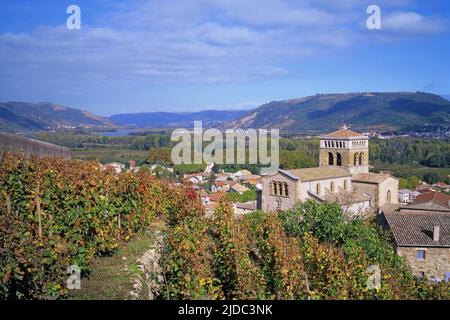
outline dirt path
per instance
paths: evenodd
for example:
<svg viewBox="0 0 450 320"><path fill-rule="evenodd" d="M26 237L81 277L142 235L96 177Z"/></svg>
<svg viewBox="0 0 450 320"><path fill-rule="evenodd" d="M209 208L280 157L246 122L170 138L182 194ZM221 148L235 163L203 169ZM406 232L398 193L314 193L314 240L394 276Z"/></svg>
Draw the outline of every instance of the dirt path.
<svg viewBox="0 0 450 320"><path fill-rule="evenodd" d="M115 254L109 257L100 257L95 259L93 265L93 271L88 278L83 278L81 282L81 289L72 291L69 299L84 300L112 300L147 299L146 293L143 292L134 296L129 293L136 290L135 286L136 277L142 277L142 272L139 267L137 260L143 256L148 250L155 247L155 233L165 229L165 224L161 221L155 221L148 229L141 233L137 234L128 242L121 244L119 248Z"/></svg>

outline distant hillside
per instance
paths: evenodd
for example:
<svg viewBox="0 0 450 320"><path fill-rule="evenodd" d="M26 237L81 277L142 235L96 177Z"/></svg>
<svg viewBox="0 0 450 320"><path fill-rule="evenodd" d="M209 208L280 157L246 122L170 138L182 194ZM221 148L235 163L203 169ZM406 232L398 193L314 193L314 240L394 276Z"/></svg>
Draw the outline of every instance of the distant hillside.
<svg viewBox="0 0 450 320"><path fill-rule="evenodd" d="M45 130L63 128L70 128L81 127L83 128L112 126L113 124L109 119L92 114L78 109L70 108L59 105L48 103L35 103L13 102L0 102L0 131L9 132L17 132L26 131Z"/></svg>
<svg viewBox="0 0 450 320"><path fill-rule="evenodd" d="M351 125L352 129L363 131L370 130L396 130L411 127L421 127L439 125L450 127L450 102L440 96L428 93L418 92L414 93L392 92L390 93L359 93L337 94L319 94L302 98L282 101L276 101L265 104L254 110L249 112L241 118L225 125L230 128L277 128L297 132L325 132L345 124Z"/></svg>
<svg viewBox="0 0 450 320"><path fill-rule="evenodd" d="M132 126L150 128L160 128L169 127L173 128L178 127L192 127L194 122L200 119L205 127L211 126L225 122L232 121L238 119L249 112L246 110L223 111L215 110L207 110L205 111L180 113L160 112L142 113L124 114L112 115L109 119L115 123L122 126Z"/></svg>
<svg viewBox="0 0 450 320"><path fill-rule="evenodd" d="M296 99L269 102L253 110L235 110L231 111L213 110L180 113L162 112L119 114L107 118L95 115L85 111L49 103L0 102L0 132L22 132L68 128L108 128L119 126L142 128L163 128L192 127L195 120L201 120L204 127L247 128L277 128L300 133L313 133L324 132L335 129L344 124L350 125L352 129L362 131L393 131L408 128L421 128L435 126L450 127L450 102L442 97L434 94L419 92L401 92L379 93L320 94Z"/></svg>

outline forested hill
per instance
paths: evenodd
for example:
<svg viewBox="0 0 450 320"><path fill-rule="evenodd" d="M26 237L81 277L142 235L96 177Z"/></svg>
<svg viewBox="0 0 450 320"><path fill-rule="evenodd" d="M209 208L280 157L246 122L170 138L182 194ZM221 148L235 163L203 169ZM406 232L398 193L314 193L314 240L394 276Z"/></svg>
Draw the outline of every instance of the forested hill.
<svg viewBox="0 0 450 320"><path fill-rule="evenodd" d="M295 99L269 102L252 111L244 110L211 110L179 113L171 112L157 112L115 115L108 118L95 115L85 111L49 103L0 102L0 131L9 132L40 131L56 129L89 128L108 128L120 126L132 126L144 128L163 128L192 127L195 120L202 120L204 127L249 128L278 128L300 133L319 133L328 132L344 124L350 125L353 130L362 131L393 131L408 128L420 129L425 127L436 126L450 127L450 101L438 95L420 92L391 92L389 93L368 93L322 94Z"/></svg>
<svg viewBox="0 0 450 320"><path fill-rule="evenodd" d="M89 113L89 112L81 110L50 103L37 103L15 102L0 102L0 131L7 132L35 131L64 128L73 128L80 127L84 128L95 127L111 127L113 124L109 119Z"/></svg>
<svg viewBox="0 0 450 320"><path fill-rule="evenodd" d="M375 93L319 94L301 98L267 103L248 113L238 120L226 124L230 128L277 128L301 132L327 132L344 124L351 125L352 129L362 131L377 130L386 131L417 127L435 126L439 125L450 127L450 102L442 97L434 94L419 92L401 92Z"/></svg>

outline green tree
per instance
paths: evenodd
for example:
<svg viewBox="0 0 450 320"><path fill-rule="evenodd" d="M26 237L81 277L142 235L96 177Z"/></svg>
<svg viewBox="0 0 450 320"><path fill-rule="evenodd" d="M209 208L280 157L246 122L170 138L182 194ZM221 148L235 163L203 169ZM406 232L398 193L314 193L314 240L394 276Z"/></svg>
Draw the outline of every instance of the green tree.
<svg viewBox="0 0 450 320"><path fill-rule="evenodd" d="M428 172L424 174L424 180L429 184L434 184L438 182L440 177L437 173L433 172Z"/></svg>

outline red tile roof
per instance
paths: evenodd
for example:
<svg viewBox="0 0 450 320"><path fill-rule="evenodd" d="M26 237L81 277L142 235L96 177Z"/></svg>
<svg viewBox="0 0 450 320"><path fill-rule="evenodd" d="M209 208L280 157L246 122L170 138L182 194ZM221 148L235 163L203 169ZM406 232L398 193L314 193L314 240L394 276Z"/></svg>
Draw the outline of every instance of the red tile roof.
<svg viewBox="0 0 450 320"><path fill-rule="evenodd" d="M202 189L197 193L202 197L209 197L209 194L203 189Z"/></svg>
<svg viewBox="0 0 450 320"><path fill-rule="evenodd" d="M386 213L384 215L398 246L415 246L419 247L423 246L442 247L450 247L450 214L442 214L432 213L420 214ZM433 241L433 231L435 226L439 226L439 241Z"/></svg>
<svg viewBox="0 0 450 320"><path fill-rule="evenodd" d="M450 185L447 184L443 182L439 182L433 185L434 186L442 188L449 188L450 186Z"/></svg>
<svg viewBox="0 0 450 320"><path fill-rule="evenodd" d="M209 197L210 202L219 202L222 197L225 197L226 193L222 192L215 192L217 193L212 193Z"/></svg>
<svg viewBox="0 0 450 320"><path fill-rule="evenodd" d="M352 177L352 181L361 182L371 183L374 184L378 184L382 182L388 178L392 177L391 175L387 174L364 173L363 173L358 173L360 174L357 174Z"/></svg>
<svg viewBox="0 0 450 320"><path fill-rule="evenodd" d="M254 203L250 203L249 202L245 203L236 203L236 208L247 210L254 210L252 211L256 210L256 207Z"/></svg>
<svg viewBox="0 0 450 320"><path fill-rule="evenodd" d="M450 201L450 195L444 193L438 192L426 192L428 193L423 193L417 196L414 202L413 201L413 205L427 203L431 202L439 204L445 206L449 207Z"/></svg>
<svg viewBox="0 0 450 320"><path fill-rule="evenodd" d="M340 130L333 132L324 136L324 137L333 138L349 138L356 137L363 138L367 138L367 136L365 136L362 134L356 132L349 129L340 129Z"/></svg>

